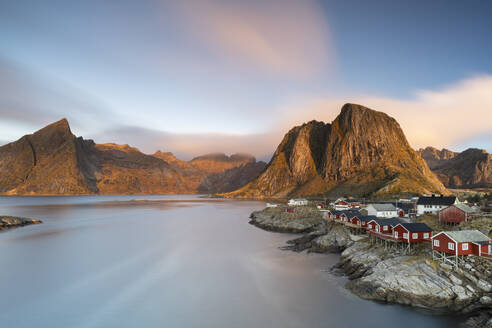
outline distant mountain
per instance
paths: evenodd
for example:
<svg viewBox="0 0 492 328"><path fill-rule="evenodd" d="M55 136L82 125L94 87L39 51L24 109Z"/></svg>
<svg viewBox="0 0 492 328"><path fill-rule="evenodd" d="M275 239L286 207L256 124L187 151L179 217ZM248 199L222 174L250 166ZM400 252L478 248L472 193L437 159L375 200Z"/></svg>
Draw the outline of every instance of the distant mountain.
<svg viewBox="0 0 492 328"><path fill-rule="evenodd" d="M72 134L67 119L62 119L30 135L26 135L19 140L0 147L0 193L14 195L64 195L87 194L149 194L194 193L198 192L198 188L209 175L256 162L253 156L237 155L228 156L214 154L200 157L188 162L177 159L170 153L157 152L153 155L147 155L128 145L106 144L96 144L91 140L85 140ZM208 192L222 192L226 189L215 189L211 187ZM243 175L247 175L250 170L246 169Z"/></svg>
<svg viewBox="0 0 492 328"><path fill-rule="evenodd" d="M230 156L220 153L207 154L202 156L196 157L189 161L183 161L178 159L170 152L165 153L159 151L152 155L162 159L167 162L177 171L183 176L193 189L200 193L219 193L228 192L240 188L256 177L265 167L266 163L262 161L256 162L256 158L248 154L234 154Z"/></svg>
<svg viewBox="0 0 492 328"><path fill-rule="evenodd" d="M211 174L205 177L198 188L198 192L203 193L211 193L215 192L224 193L236 190L244 186L259 175L266 167L266 163L262 161L249 162L245 164L228 169L221 172Z"/></svg>
<svg viewBox="0 0 492 328"><path fill-rule="evenodd" d="M470 148L460 153L451 151L446 149L440 150L432 147L428 147L418 151L422 158L426 161L430 168L438 177L446 187L453 188L465 188L492 187L492 155L481 149Z"/></svg>
<svg viewBox="0 0 492 328"><path fill-rule="evenodd" d="M226 195L230 197L260 198L317 195L339 195L368 196L372 194L415 193L447 193L446 189L428 167L424 160L410 147L402 130L396 120L383 113L355 104L345 104L337 118L330 124L314 121L292 128L284 137L265 170L254 180L242 188Z"/></svg>

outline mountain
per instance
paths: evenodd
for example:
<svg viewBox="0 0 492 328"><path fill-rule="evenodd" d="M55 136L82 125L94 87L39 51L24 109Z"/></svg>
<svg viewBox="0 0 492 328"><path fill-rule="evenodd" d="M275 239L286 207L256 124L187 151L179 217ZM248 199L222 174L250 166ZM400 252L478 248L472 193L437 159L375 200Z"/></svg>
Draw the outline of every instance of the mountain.
<svg viewBox="0 0 492 328"><path fill-rule="evenodd" d="M196 193L203 180L211 174L215 174L250 163L256 163L254 157L244 155L220 156L216 154L203 156L188 162L179 160L170 153L159 152L153 155L147 155L130 146L110 143L104 144L96 144L91 140L85 140L72 134L67 119L62 119L16 141L0 147L0 193L12 195L65 195L88 194L151 194ZM211 188L208 192L221 192L225 190ZM250 170L245 170L243 174L247 175Z"/></svg>
<svg viewBox="0 0 492 328"><path fill-rule="evenodd" d="M160 158L167 162L186 179L192 189L200 193L219 193L228 192L240 188L256 177L264 168L267 164L261 161L257 163L255 157L248 154L235 154L228 156L222 153L214 153L196 157L189 161L183 161L178 159L171 153L158 151L152 156Z"/></svg>
<svg viewBox="0 0 492 328"><path fill-rule="evenodd" d="M258 198L318 195L339 195L368 196L373 194L418 193L447 193L446 189L430 170L425 162L409 145L404 134L396 120L383 113L355 104L345 104L336 118L331 124L313 121L292 128L284 137L266 168L257 178L242 188L225 196L231 197Z"/></svg>
<svg viewBox="0 0 492 328"><path fill-rule="evenodd" d="M217 173L213 173L205 177L201 182L197 190L201 193L227 193L238 189L244 186L259 175L266 167L266 163L262 161L256 162L249 162Z"/></svg>
<svg viewBox="0 0 492 328"><path fill-rule="evenodd" d="M418 151L427 163L432 171L436 174L446 187L453 188L467 188L492 187L492 155L481 149L470 148L460 153L450 151L446 149L440 150L432 147L428 147Z"/></svg>
<svg viewBox="0 0 492 328"><path fill-rule="evenodd" d="M422 157L426 162L431 170L442 162L442 161L450 159L455 157L458 153L452 151L444 148L441 150L439 150L433 147L427 147L424 149L420 149L417 151Z"/></svg>

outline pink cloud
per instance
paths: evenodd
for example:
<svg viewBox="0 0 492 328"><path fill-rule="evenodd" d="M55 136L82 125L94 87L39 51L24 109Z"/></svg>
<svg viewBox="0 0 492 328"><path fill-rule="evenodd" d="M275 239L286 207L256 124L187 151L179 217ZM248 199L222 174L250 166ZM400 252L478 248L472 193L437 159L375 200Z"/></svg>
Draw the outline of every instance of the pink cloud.
<svg viewBox="0 0 492 328"><path fill-rule="evenodd" d="M217 55L228 62L258 68L270 72L299 77L312 75L326 67L333 58L329 44L329 37L328 28L317 4L310 0L303 1L289 0L280 1L272 0L240 2L236 1L222 1L193 0L182 2L177 2L176 9L182 20L182 24L184 28Z"/></svg>

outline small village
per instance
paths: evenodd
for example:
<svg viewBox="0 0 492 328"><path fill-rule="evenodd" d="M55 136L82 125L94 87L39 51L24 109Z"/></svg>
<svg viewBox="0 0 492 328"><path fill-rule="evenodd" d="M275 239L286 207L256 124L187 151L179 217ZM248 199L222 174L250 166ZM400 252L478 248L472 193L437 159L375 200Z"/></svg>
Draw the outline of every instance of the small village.
<svg viewBox="0 0 492 328"><path fill-rule="evenodd" d="M397 250L409 254L417 244L432 248L432 255L433 259L455 266L462 265L464 256L475 256L492 259L492 241L489 236L492 218L491 214L482 210L479 206L465 202L460 202L456 196L428 195L389 202L369 202L348 198L340 198L332 202L322 201L318 202L305 199L289 199L285 211L289 213L294 213L302 206L315 206L322 214L324 220L345 226L355 235L366 235L372 244L378 243L384 246L385 251L389 252ZM481 229L464 228L458 229L461 222L469 223L480 218L486 222L486 227ZM276 207L278 204L267 204L267 207Z"/></svg>

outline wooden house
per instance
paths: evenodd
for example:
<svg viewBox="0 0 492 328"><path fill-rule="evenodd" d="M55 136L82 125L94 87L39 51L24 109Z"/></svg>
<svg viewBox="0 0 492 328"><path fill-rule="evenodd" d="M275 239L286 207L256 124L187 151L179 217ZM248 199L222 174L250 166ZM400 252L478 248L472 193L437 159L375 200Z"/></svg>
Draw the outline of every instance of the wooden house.
<svg viewBox="0 0 492 328"><path fill-rule="evenodd" d="M464 204L454 204L439 211L439 223L451 223L456 224L462 222L466 222L471 220L475 217L477 213L476 209Z"/></svg>
<svg viewBox="0 0 492 328"><path fill-rule="evenodd" d="M424 223L401 223L396 225L393 229L393 236L395 240L402 241L410 244L415 243L426 241L430 241L432 236L432 229Z"/></svg>
<svg viewBox="0 0 492 328"><path fill-rule="evenodd" d="M381 217L392 218L397 216L397 209L393 204L389 203L378 203L376 204L368 204L366 208L367 214L369 215L373 215L379 217Z"/></svg>
<svg viewBox="0 0 492 328"><path fill-rule="evenodd" d="M309 200L302 198L298 198L300 199L290 199L288 203L288 206L307 206L309 202L307 201Z"/></svg>
<svg viewBox="0 0 492 328"><path fill-rule="evenodd" d="M351 223L355 225L359 226L363 228L367 228L368 222L371 222L369 221L373 220L377 218L375 216L371 216L357 215L358 216L354 216L351 220Z"/></svg>
<svg viewBox="0 0 492 328"><path fill-rule="evenodd" d="M417 215L422 215L426 213L437 214L441 210L447 207L458 203L457 197L453 196L439 196L434 195L430 196L422 196L418 198L417 205Z"/></svg>
<svg viewBox="0 0 492 328"><path fill-rule="evenodd" d="M392 234L393 230L394 227L402 222L400 219L396 218L392 218L390 219L373 219L367 223L367 228L368 232L378 233L385 234Z"/></svg>
<svg viewBox="0 0 492 328"><path fill-rule="evenodd" d="M361 215L362 214L358 211L348 210L350 211L339 211L341 212L340 217L340 221L344 223L349 223L351 219L355 216Z"/></svg>
<svg viewBox="0 0 492 328"><path fill-rule="evenodd" d="M338 210L344 210L357 209L361 207L361 202L357 200L353 199L338 198L334 203L335 209Z"/></svg>
<svg viewBox="0 0 492 328"><path fill-rule="evenodd" d="M477 230L464 230L462 231L444 231L437 234L432 237L432 242L433 258L441 260L444 262L449 262L455 265L459 265L459 256L469 255L484 256L490 256L491 252L491 239L487 236Z"/></svg>

